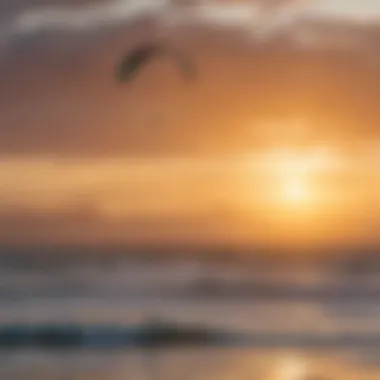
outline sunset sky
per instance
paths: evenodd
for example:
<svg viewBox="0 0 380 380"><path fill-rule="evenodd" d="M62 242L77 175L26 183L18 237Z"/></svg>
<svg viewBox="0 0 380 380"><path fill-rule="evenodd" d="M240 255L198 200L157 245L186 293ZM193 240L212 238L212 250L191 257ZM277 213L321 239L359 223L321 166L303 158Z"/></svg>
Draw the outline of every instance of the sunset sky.
<svg viewBox="0 0 380 380"><path fill-rule="evenodd" d="M202 0L14 0L0 3L0 244L32 243L165 242L268 244L283 247L379 245L380 185L380 45L380 2L376 0L290 0L286 1ZM184 82L169 60L158 60L144 70L133 83L121 86L114 82L114 69L122 54L137 43L157 39L190 55L199 66L199 78L192 83ZM268 2L278 4L269 11Z"/></svg>

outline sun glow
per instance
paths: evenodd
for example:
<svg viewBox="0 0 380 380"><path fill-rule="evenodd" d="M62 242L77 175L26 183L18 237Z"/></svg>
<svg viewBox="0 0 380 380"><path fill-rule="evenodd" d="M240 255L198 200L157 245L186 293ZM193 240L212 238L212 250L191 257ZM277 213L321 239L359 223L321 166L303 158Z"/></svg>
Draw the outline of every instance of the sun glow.
<svg viewBox="0 0 380 380"><path fill-rule="evenodd" d="M312 202L312 192L309 185L306 180L300 178L294 177L296 178L290 178L285 180L281 187L280 191L281 193L280 197L282 202L291 205L295 207L297 206L306 205Z"/></svg>
<svg viewBox="0 0 380 380"><path fill-rule="evenodd" d="M280 359L282 359L278 364L275 369L276 369L276 375L273 377L277 380L299 380L304 378L307 373L307 367L305 362L300 358L296 356L289 356L289 355Z"/></svg>
<svg viewBox="0 0 380 380"><path fill-rule="evenodd" d="M250 188L261 189L261 194L255 193L255 198L260 200L260 204L267 204L269 208L274 208L277 212L284 211L289 215L299 213L299 211L311 211L318 208L327 198L327 193L323 189L321 178L335 167L338 162L337 158L331 152L324 148L317 147L309 150L281 149L269 150L255 157L248 158L247 163L252 174L251 185L247 184L246 189Z"/></svg>
<svg viewBox="0 0 380 380"><path fill-rule="evenodd" d="M344 198L336 178L345 169L346 163L344 156L332 148L325 146L318 146L301 148L288 146L284 148L268 148L259 153L242 157L241 181L236 194L239 204L239 211L242 216L240 229L248 240L253 231L260 231L260 237L264 244L277 244L303 248L312 242L328 240L339 227L334 218ZM338 191L341 196L337 198ZM340 198L340 203L335 202Z"/></svg>

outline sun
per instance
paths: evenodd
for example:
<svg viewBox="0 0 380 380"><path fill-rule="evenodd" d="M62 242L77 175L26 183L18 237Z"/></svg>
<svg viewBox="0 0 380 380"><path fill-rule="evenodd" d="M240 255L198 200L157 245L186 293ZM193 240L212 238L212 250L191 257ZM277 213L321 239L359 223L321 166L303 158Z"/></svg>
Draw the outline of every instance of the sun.
<svg viewBox="0 0 380 380"><path fill-rule="evenodd" d="M279 188L279 198L285 205L287 204L294 207L300 206L304 207L313 202L313 196L311 187L307 180L301 178L293 177L285 179Z"/></svg>
<svg viewBox="0 0 380 380"><path fill-rule="evenodd" d="M254 227L260 234L258 238L265 244L269 244L292 247L292 252L299 252L307 246L319 242L327 241L333 238L333 234L340 229L334 221L342 200L339 184L334 178L347 168L345 158L337 148L326 146L317 146L297 147L265 147L259 152L242 155L240 163L238 186L235 191L237 209L242 218L239 226L249 240Z"/></svg>
<svg viewBox="0 0 380 380"><path fill-rule="evenodd" d="M256 155L245 157L246 166L243 175L246 179L243 179L245 194L241 196L241 200L247 207L257 213L258 206L264 215L271 216L278 221L286 221L299 220L300 216L305 222L308 216L312 217L316 213L320 212L329 199L329 195L323 179L335 167L337 159L331 151L323 147L313 147L301 150L289 147L268 149Z"/></svg>
<svg viewBox="0 0 380 380"><path fill-rule="evenodd" d="M302 154L292 151L277 151L270 154L266 159L266 170L270 179L270 186L272 190L268 195L268 200L279 210L285 211L289 214L293 213L297 214L301 211L310 211L317 206L318 201L322 199L322 194L316 180L316 176L320 170L320 162L312 154Z"/></svg>

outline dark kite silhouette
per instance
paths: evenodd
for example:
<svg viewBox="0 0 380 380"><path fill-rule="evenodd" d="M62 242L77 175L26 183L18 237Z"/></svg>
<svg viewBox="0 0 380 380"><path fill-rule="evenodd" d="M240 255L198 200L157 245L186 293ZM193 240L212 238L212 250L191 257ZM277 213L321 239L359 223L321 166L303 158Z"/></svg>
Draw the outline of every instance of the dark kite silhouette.
<svg viewBox="0 0 380 380"><path fill-rule="evenodd" d="M175 61L180 72L185 79L191 79L195 78L197 71L193 61L183 54L155 43L146 43L139 46L126 53L123 57L117 69L116 78L119 83L132 81L144 66L154 59L163 56L167 56Z"/></svg>

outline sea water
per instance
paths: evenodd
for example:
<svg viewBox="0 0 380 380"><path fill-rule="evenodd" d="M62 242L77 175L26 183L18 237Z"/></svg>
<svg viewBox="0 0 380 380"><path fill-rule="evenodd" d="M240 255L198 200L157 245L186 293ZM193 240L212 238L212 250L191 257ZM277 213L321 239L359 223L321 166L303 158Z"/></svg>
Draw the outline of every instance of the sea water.
<svg viewBox="0 0 380 380"><path fill-rule="evenodd" d="M359 277L324 268L300 267L273 270L258 268L253 265L203 264L196 261L156 262L124 261L95 263L34 266L2 265L0 271L0 324L17 323L27 325L57 323L76 323L86 326L97 324L117 324L130 325L144 323L153 317L178 323L192 323L235 331L277 335L290 334L297 336L333 336L337 334L352 334L375 337L380 334L380 299L375 291L380 289L380 278L374 273ZM0 353L0 379L16 379L105 379L219 379L300 380L307 375L330 379L380 379L380 347L373 343L366 345L364 340L359 346L337 347L322 346L310 347L283 344L234 348L170 348L153 350L113 348L95 350L85 347L67 350L55 350L31 348L3 349ZM261 291L267 285L291 290L279 297ZM314 292L298 293L306 288ZM337 291L343 296L330 296Z"/></svg>

